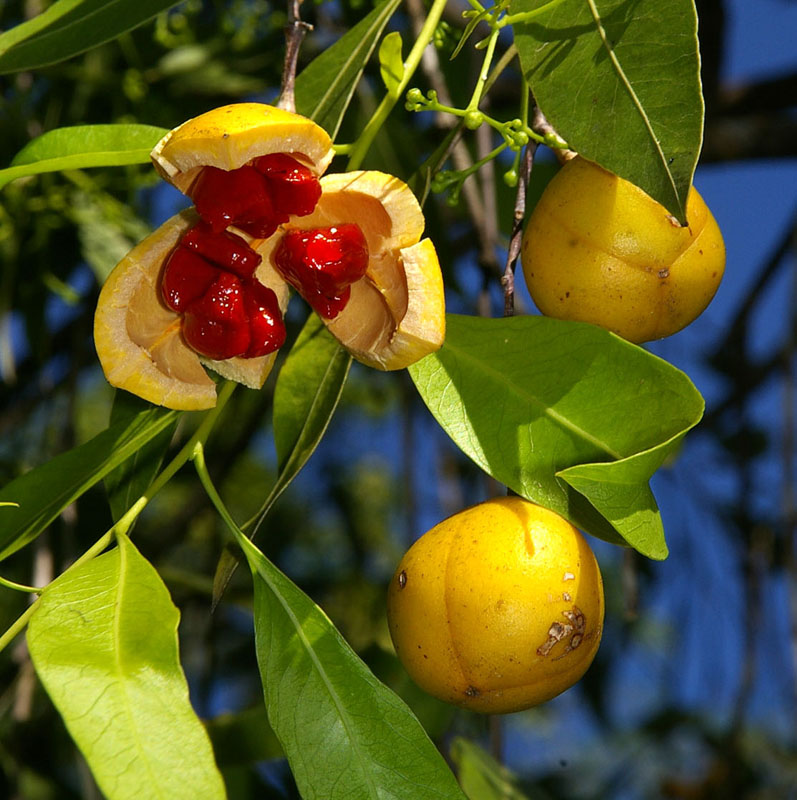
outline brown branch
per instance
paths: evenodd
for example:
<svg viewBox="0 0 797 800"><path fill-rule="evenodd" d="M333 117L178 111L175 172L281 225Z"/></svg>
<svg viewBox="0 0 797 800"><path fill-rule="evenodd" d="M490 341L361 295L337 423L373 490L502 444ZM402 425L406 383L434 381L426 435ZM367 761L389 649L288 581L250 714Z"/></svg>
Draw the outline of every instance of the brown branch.
<svg viewBox="0 0 797 800"><path fill-rule="evenodd" d="M501 281L504 291L504 317L513 316L515 311L514 294L514 278L517 261L520 255L522 242L523 226L526 210L526 197L528 184L530 179L534 155L537 148L537 143L532 141L526 146L522 159L514 208L512 231L508 248L506 265Z"/></svg>
<svg viewBox="0 0 797 800"><path fill-rule="evenodd" d="M301 20L300 15L300 7L302 0L288 0L288 12L289 22L285 29L286 49L282 77L281 91L276 106L285 110L295 112L295 82L299 51L303 40L307 32L313 29L311 25Z"/></svg>

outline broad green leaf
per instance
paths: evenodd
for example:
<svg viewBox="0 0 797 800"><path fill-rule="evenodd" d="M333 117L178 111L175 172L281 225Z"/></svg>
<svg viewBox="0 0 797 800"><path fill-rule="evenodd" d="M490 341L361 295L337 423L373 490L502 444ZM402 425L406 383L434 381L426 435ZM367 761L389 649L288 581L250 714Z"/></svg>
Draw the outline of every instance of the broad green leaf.
<svg viewBox="0 0 797 800"><path fill-rule="evenodd" d="M686 199L702 144L704 110L700 84L696 13L693 0L564 0L548 4L540 0L512 0L512 15L540 8L539 13L527 21L514 23L515 40L523 69L537 103L559 134L579 153L641 187L684 223Z"/></svg>
<svg viewBox="0 0 797 800"><path fill-rule="evenodd" d="M109 124L101 125L74 126L55 129L45 133L30 142L17 154L8 168L0 169L0 188L15 179L41 173L72 169L103 166L119 166L131 164L149 163L151 149L168 130L153 126L133 124Z"/></svg>
<svg viewBox="0 0 797 800"><path fill-rule="evenodd" d="M352 359L328 331L318 316L311 314L279 373L274 394L273 422L275 443L280 479L293 478L310 456L325 432L340 398L348 374Z"/></svg>
<svg viewBox="0 0 797 800"><path fill-rule="evenodd" d="M613 542L625 541L644 555L661 560L667 553L660 516L647 481L679 444L684 434L701 419L704 401L686 375L664 361L596 326L534 316L488 319L448 315L446 341L441 349L410 368L410 373L427 406L455 443L485 471L523 496L556 511L590 533Z"/></svg>
<svg viewBox="0 0 797 800"><path fill-rule="evenodd" d="M400 84L404 77L404 65L402 57L402 40L400 32L394 31L385 36L380 45L378 54L379 58L381 76L388 92L394 92Z"/></svg>
<svg viewBox="0 0 797 800"><path fill-rule="evenodd" d="M178 4L173 0L63 0L57 0L46 11L0 35L0 74L32 69L56 63L111 40L151 19L160 12Z"/></svg>
<svg viewBox="0 0 797 800"><path fill-rule="evenodd" d="M260 523L265 518L273 504L290 484L313 453L325 432L339 401L352 360L327 330L317 315L311 314L279 372L274 395L273 423L278 465L278 477L259 513ZM239 558L236 552L228 549L221 554L214 578L214 607L221 598L237 566ZM248 534L253 538L257 531L256 527Z"/></svg>
<svg viewBox="0 0 797 800"><path fill-rule="evenodd" d="M113 521L117 522L145 492L157 475L174 433L178 419L176 415L168 425L153 438L137 450L126 460L106 475L105 484ZM132 423L137 415L151 408L150 404L126 391L116 391L110 417L110 426Z"/></svg>
<svg viewBox="0 0 797 800"><path fill-rule="evenodd" d="M363 70L371 55L387 23L399 5L401 0L385 0L345 34L333 45L322 52L296 77L295 96L297 111L311 118L327 131L334 140L344 115Z"/></svg>
<svg viewBox="0 0 797 800"><path fill-rule="evenodd" d="M115 424L80 446L56 457L7 484L0 492L0 501L19 503L19 507L4 514L4 523L0 529L0 560L17 551L41 533L57 516L62 510L173 423L179 412L151 407L130 420Z"/></svg>
<svg viewBox="0 0 797 800"><path fill-rule="evenodd" d="M380 683L352 650L321 609L273 565L240 531L233 530L254 575L256 649L269 719L285 751L302 797L306 800L354 800L393 798L464 799L451 771L415 717L399 697Z"/></svg>
<svg viewBox="0 0 797 800"><path fill-rule="evenodd" d="M28 647L36 672L75 741L85 757L100 788L109 800L152 798L217 800L226 796L207 733L191 707L186 680L179 661L177 633L179 614L157 572L140 554L125 535L118 536L118 547L72 570L45 589L30 621L27 634Z"/></svg>
<svg viewBox="0 0 797 800"><path fill-rule="evenodd" d="M512 773L476 744L462 737L456 737L451 745L450 754L456 768L457 776L464 792L472 800L530 800L527 796L517 788L516 779Z"/></svg>

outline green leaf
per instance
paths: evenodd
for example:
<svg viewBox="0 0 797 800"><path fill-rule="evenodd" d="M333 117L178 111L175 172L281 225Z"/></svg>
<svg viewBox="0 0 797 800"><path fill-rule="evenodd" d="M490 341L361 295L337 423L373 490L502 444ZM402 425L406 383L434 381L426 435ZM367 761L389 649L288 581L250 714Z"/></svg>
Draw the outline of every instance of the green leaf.
<svg viewBox="0 0 797 800"><path fill-rule="evenodd" d="M134 124L73 126L55 129L41 135L25 146L15 157L8 168L0 169L0 188L14 179L42 173L70 169L104 166L117 166L150 162L150 151L168 130L158 127Z"/></svg>
<svg viewBox="0 0 797 800"><path fill-rule="evenodd" d="M19 507L4 514L4 523L0 530L0 560L17 551L41 533L63 509L174 422L179 412L161 408L150 407L130 420L115 424L80 446L56 457L7 484L0 492L0 501L19 503Z"/></svg>
<svg viewBox="0 0 797 800"><path fill-rule="evenodd" d="M176 415L167 426L126 460L106 475L105 484L113 521L117 522L147 490L159 471L177 425L178 418ZM137 415L151 408L150 404L126 391L116 391L110 417L110 425L129 424L134 421Z"/></svg>
<svg viewBox="0 0 797 800"><path fill-rule="evenodd" d="M380 45L378 54L379 58L381 76L388 92L392 93L397 89L404 77L404 65L402 57L402 40L400 32L394 31L386 35Z"/></svg>
<svg viewBox="0 0 797 800"><path fill-rule="evenodd" d="M442 349L410 367L410 374L429 409L456 444L485 471L521 495L558 512L589 533L612 542L625 542L646 556L660 560L668 555L659 513L647 483L653 473L678 446L684 434L702 417L703 400L687 376L666 362L596 326L533 316L491 319L447 315L447 337Z"/></svg>
<svg viewBox="0 0 797 800"><path fill-rule="evenodd" d="M451 758L455 765L460 784L470 800L528 800L528 796L518 789L515 776L505 767L499 763L479 746L462 737L456 737L452 743L450 750Z"/></svg>
<svg viewBox="0 0 797 800"><path fill-rule="evenodd" d="M345 34L333 45L327 48L308 65L297 77L295 87L295 96L297 111L311 118L327 131L334 140L344 115L363 70L371 55L387 23L400 3L400 0L385 0Z"/></svg>
<svg viewBox="0 0 797 800"><path fill-rule="evenodd" d="M279 372L274 394L273 423L278 465L278 477L259 513L260 524L281 494L290 484L313 453L324 434L338 404L353 358L337 343L316 314L311 314ZM214 578L213 605L217 604L227 587L239 561L237 554L226 549L220 558ZM253 538L257 531L256 526L249 534Z"/></svg>
<svg viewBox="0 0 797 800"><path fill-rule="evenodd" d="M144 23L159 13L177 4L174 0L84 0L58 0L44 12L0 35L0 74L32 69L56 63L111 40Z"/></svg>
<svg viewBox="0 0 797 800"><path fill-rule="evenodd" d="M257 654L269 720L283 746L302 797L306 800L350 800L363 798L464 798L442 757L410 710L397 696L375 678L316 604L265 558L240 531L233 531L252 569L255 593L255 634Z"/></svg>
<svg viewBox="0 0 797 800"><path fill-rule="evenodd" d="M562 0L525 22L512 25L522 67L538 105L559 134L579 153L641 187L684 224L686 199L702 144L704 110L700 84L696 10L692 0ZM539 0L512 0L512 15L545 5Z"/></svg>
<svg viewBox="0 0 797 800"><path fill-rule="evenodd" d="M353 359L337 342L317 315L311 314L279 373L274 393L273 426L280 482L292 480L309 458L324 434L339 401Z"/></svg>
<svg viewBox="0 0 797 800"><path fill-rule="evenodd" d="M179 614L158 574L124 535L120 535L115 549L72 570L45 589L30 621L27 634L28 647L36 672L75 741L85 757L100 788L109 800L140 800L142 795L151 798L200 798L212 800L226 796L207 733L191 707L187 683L179 661L177 634Z"/></svg>

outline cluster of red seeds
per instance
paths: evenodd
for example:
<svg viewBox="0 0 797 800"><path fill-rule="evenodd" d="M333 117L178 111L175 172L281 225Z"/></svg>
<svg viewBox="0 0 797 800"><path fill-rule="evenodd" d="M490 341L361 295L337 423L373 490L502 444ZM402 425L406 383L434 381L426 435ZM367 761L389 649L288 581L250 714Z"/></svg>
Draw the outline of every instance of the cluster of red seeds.
<svg viewBox="0 0 797 800"><path fill-rule="evenodd" d="M254 274L262 258L243 238L227 230L231 225L256 238L267 238L292 216L305 216L313 212L322 191L319 182L309 168L284 153L263 156L238 169L229 172L210 166L203 168L189 193L202 220L185 234L165 264L162 280L162 295L167 306L183 316L183 334L188 344L201 355L217 360L240 356L246 358L262 356L279 349L285 341L285 328L275 293L258 281ZM288 231L275 251L275 268L323 317L334 318L350 298L350 284L364 276L368 263L368 248L360 227L352 222L334 227Z"/></svg>

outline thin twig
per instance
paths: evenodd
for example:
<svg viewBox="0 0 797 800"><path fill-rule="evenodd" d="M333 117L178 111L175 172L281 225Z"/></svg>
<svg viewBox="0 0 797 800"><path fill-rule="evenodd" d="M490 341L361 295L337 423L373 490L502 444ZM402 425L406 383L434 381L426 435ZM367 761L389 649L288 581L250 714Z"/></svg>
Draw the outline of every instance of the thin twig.
<svg viewBox="0 0 797 800"><path fill-rule="evenodd" d="M515 310L514 293L514 277L516 265L521 251L524 218L526 213L526 201L527 189L531 174L534 155L538 146L536 142L530 141L525 149L521 164L514 209L512 231L508 248L506 265L501 280L504 291L504 317L513 316Z"/></svg>
<svg viewBox="0 0 797 800"><path fill-rule="evenodd" d="M535 106L532 116L532 130L541 135L545 136L549 136L553 135L559 139L561 138L539 108ZM557 160L562 164L576 157L577 153L575 151L563 148L552 148Z"/></svg>
<svg viewBox="0 0 797 800"><path fill-rule="evenodd" d="M280 95L276 105L279 109L295 112L295 83L299 51L303 40L307 32L312 29L312 25L301 20L300 15L300 7L302 0L288 0L288 13L289 21L285 28L286 47Z"/></svg>

